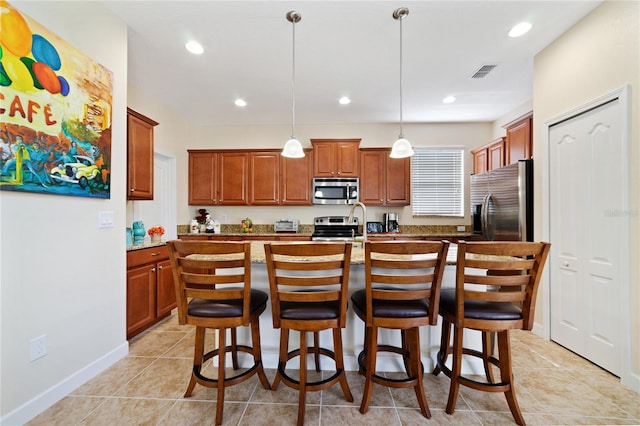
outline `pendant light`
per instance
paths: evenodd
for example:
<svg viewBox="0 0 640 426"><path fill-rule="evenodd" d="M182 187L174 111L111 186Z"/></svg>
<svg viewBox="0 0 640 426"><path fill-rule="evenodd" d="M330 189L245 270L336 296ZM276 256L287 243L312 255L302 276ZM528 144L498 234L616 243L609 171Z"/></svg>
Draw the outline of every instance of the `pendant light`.
<svg viewBox="0 0 640 426"><path fill-rule="evenodd" d="M400 86L400 133L398 138L394 143L390 155L391 158L404 158L412 156L414 152L408 140L404 138L403 131L403 108L402 85L402 58L403 60L402 51L402 21L409 13L409 9L405 7L397 8L393 13L393 18L399 21L400 25L400 80L399 78Z"/></svg>
<svg viewBox="0 0 640 426"><path fill-rule="evenodd" d="M292 69L292 121L291 138L286 143L282 152L282 156L290 158L301 158L305 156L301 143L295 138L295 24L301 20L301 14L296 11L289 11L286 15L287 20L292 23L293 30Z"/></svg>

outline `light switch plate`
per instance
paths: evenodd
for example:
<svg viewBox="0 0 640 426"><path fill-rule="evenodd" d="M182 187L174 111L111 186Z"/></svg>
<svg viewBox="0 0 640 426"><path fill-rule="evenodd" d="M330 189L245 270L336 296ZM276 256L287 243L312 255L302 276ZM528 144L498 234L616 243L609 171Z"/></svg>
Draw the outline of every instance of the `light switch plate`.
<svg viewBox="0 0 640 426"><path fill-rule="evenodd" d="M100 211L98 217L98 227L101 228L110 228L114 227L114 215L113 211Z"/></svg>

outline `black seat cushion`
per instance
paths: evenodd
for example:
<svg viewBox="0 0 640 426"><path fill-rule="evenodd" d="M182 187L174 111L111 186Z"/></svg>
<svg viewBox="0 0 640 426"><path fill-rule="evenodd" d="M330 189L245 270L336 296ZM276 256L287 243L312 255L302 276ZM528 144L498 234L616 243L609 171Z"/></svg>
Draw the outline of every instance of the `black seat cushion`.
<svg viewBox="0 0 640 426"><path fill-rule="evenodd" d="M520 308L512 303L508 302L489 302L472 300L464 302L464 314L465 318L486 320L517 320L522 319L522 312ZM455 289L445 289L441 291L440 306L440 312L451 315L455 315L455 303L456 305Z"/></svg>
<svg viewBox="0 0 640 426"><path fill-rule="evenodd" d="M297 320L320 320L337 319L340 315L340 307L338 301L332 301L330 302L281 302L280 307L280 316L282 319Z"/></svg>
<svg viewBox="0 0 640 426"><path fill-rule="evenodd" d="M188 306L188 315L202 317L220 318L231 317L238 317L242 316L242 299L226 300L217 300L193 299ZM262 290L250 289L250 309L251 313L258 311L264 307L268 299L268 294Z"/></svg>
<svg viewBox="0 0 640 426"><path fill-rule="evenodd" d="M395 300L373 299L373 317L398 318L415 318L428 316L429 310L428 300L424 299L416 300ZM353 293L351 299L353 303L354 309L359 316L366 316L366 290L362 289Z"/></svg>

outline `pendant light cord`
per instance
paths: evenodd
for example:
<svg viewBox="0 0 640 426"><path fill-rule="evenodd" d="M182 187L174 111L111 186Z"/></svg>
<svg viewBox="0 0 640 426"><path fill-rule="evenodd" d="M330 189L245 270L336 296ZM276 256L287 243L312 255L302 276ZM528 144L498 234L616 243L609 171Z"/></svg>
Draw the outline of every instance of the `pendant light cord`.
<svg viewBox="0 0 640 426"><path fill-rule="evenodd" d="M403 40L402 33L403 35L402 24L403 20L402 17L399 19L400 25L400 43L399 56L400 60L399 73L400 102L400 133L399 138L404 138L403 133L403 77Z"/></svg>
<svg viewBox="0 0 640 426"><path fill-rule="evenodd" d="M295 22L295 18L292 22L292 31L293 35L292 40L293 40L292 47L292 122L291 139L295 139L295 61L295 26L296 20Z"/></svg>

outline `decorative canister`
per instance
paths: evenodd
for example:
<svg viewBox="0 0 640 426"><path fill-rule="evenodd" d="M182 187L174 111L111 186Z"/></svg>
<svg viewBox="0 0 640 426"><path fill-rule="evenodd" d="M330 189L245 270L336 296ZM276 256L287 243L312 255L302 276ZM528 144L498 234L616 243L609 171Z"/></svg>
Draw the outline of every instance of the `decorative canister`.
<svg viewBox="0 0 640 426"><path fill-rule="evenodd" d="M199 226L198 221L194 219L194 220L191 221L190 226L190 232L193 233L199 233Z"/></svg>
<svg viewBox="0 0 640 426"><path fill-rule="evenodd" d="M126 229L126 247L131 247L133 244L133 232L132 228L128 227Z"/></svg>
<svg viewBox="0 0 640 426"><path fill-rule="evenodd" d="M144 241L145 233L144 223L141 221L136 221L134 222L133 223L133 244L136 245L142 245Z"/></svg>

